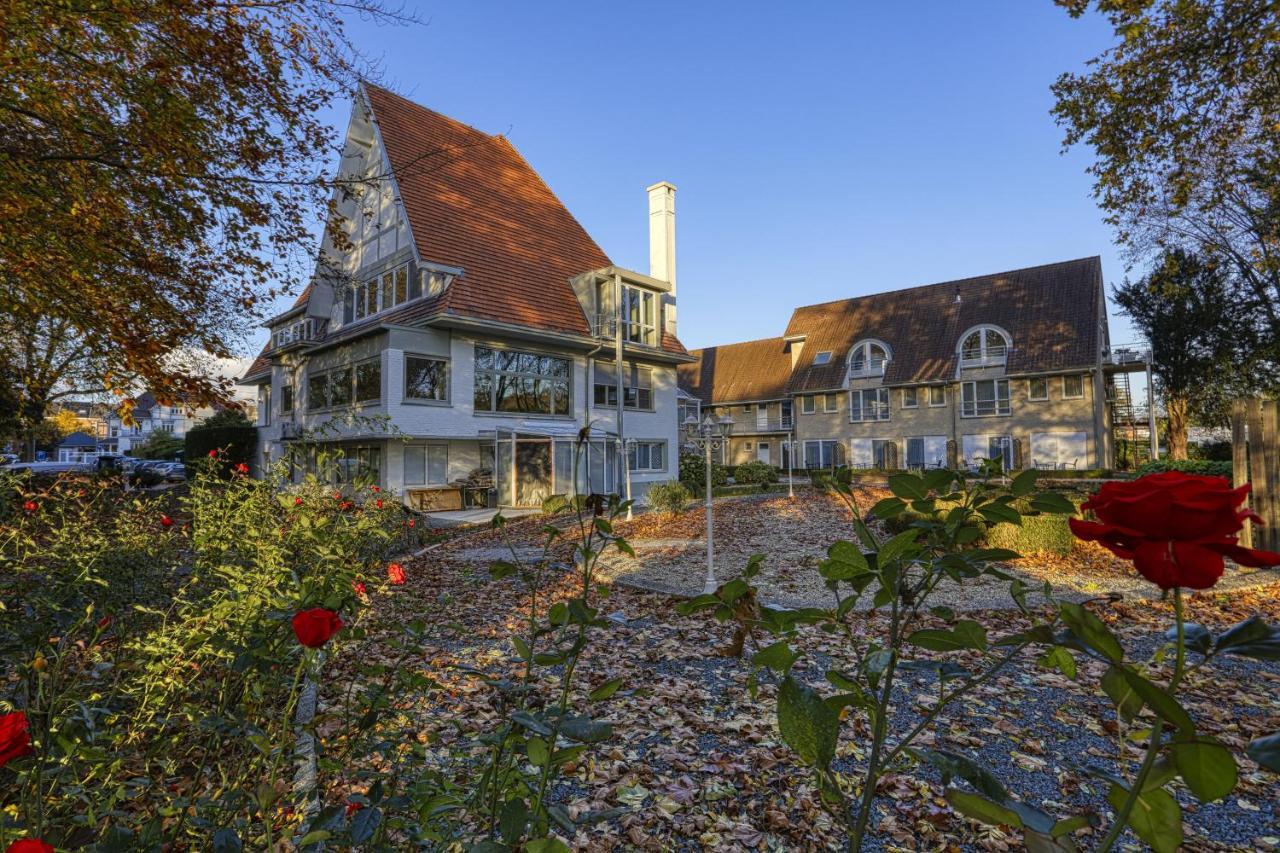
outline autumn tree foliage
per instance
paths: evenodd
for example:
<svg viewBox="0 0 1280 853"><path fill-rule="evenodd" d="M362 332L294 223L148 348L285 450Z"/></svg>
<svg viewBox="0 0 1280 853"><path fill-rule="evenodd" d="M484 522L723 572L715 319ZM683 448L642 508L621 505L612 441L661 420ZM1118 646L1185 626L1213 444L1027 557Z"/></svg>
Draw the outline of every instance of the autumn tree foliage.
<svg viewBox="0 0 1280 853"><path fill-rule="evenodd" d="M150 0L146 2L10 0L0 6L0 315L13 325L37 322L68 327L79 342L102 357L102 379L116 388L132 381L174 398L207 402L224 395L226 385L169 356L183 350L229 356L263 303L294 287L311 271L313 235L324 222L331 190L319 177L334 148L333 130L317 118L319 108L348 92L369 68L344 35L344 16L361 15L387 21L410 20L376 1L285 0L237 3L210 0Z"/></svg>

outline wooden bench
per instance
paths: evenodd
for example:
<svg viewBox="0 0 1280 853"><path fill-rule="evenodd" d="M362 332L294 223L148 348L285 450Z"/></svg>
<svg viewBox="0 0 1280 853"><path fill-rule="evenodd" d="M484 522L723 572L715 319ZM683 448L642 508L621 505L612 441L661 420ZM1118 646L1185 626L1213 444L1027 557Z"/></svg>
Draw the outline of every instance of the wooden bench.
<svg viewBox="0 0 1280 853"><path fill-rule="evenodd" d="M433 512L458 510L462 509L462 494L460 489L452 487L433 487L429 488L406 489L406 493L410 507L420 512Z"/></svg>

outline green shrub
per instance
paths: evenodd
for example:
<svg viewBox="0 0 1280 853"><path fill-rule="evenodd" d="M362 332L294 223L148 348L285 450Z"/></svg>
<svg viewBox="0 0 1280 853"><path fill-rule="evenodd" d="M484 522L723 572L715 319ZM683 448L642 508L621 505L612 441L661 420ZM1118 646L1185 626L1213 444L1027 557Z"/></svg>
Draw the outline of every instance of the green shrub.
<svg viewBox="0 0 1280 853"><path fill-rule="evenodd" d="M985 540L987 546L995 548L1005 548L1024 554L1036 551L1044 551L1064 555L1071 553L1075 540L1068 524L1068 517L1057 515L1023 516L1021 527L1010 524L999 524L988 529Z"/></svg>
<svg viewBox="0 0 1280 853"><path fill-rule="evenodd" d="M702 491L705 487L706 470L704 457L694 454L685 454L680 457L679 466L679 480L692 486L691 491L696 493ZM724 466L712 463L712 487L722 486L728 483L728 472Z"/></svg>
<svg viewBox="0 0 1280 853"><path fill-rule="evenodd" d="M648 490L647 497L648 504L657 512L672 516L678 515L683 512L692 497L691 492L677 480L655 484Z"/></svg>
<svg viewBox="0 0 1280 853"><path fill-rule="evenodd" d="M212 450L219 450L219 456L227 469L239 463L251 464L257 448L257 430L252 426L207 426L202 424L195 427L186 434L186 459L190 462L207 457Z"/></svg>
<svg viewBox="0 0 1280 853"><path fill-rule="evenodd" d="M1232 474L1232 461L1198 459L1180 460L1162 459L1145 463L1138 470L1139 475L1177 471L1190 474L1217 476L1231 478Z"/></svg>
<svg viewBox="0 0 1280 853"><path fill-rule="evenodd" d="M767 484L776 482L780 479L777 469L766 463L758 461L753 461L737 466L733 479L740 484Z"/></svg>

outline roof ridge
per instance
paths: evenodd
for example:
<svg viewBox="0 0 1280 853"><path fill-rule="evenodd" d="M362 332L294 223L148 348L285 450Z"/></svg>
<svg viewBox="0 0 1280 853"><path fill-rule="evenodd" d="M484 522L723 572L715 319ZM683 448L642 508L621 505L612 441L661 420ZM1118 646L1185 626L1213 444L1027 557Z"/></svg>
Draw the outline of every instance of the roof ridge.
<svg viewBox="0 0 1280 853"><path fill-rule="evenodd" d="M376 89L397 100L414 108L427 112L449 124L462 130L481 135L489 139L506 139L504 134L493 134L440 112L396 92L387 87L362 78L361 84L368 88Z"/></svg>
<svg viewBox="0 0 1280 853"><path fill-rule="evenodd" d="M1093 255L1044 264L1031 265L1014 269L982 274L882 291L857 296L840 298L796 307L793 311L793 315L806 309L817 308L864 299L952 285L957 285L982 279L996 278L1004 276L1009 276L1034 270L1039 270L1096 260L1100 262L1100 255Z"/></svg>

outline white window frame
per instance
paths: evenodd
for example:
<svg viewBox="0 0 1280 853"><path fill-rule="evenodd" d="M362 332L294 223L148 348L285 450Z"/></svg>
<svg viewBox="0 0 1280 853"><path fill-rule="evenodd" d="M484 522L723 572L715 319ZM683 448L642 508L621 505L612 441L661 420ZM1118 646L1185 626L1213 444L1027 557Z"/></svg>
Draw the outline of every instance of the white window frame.
<svg viewBox="0 0 1280 853"><path fill-rule="evenodd" d="M815 354L813 365L816 366L826 365L830 362L833 352L828 350L829 351L821 351Z"/></svg>
<svg viewBox="0 0 1280 853"><path fill-rule="evenodd" d="M919 387L901 388L901 409L919 409ZM906 398L909 392L912 396L912 402L908 403Z"/></svg>
<svg viewBox="0 0 1280 853"><path fill-rule="evenodd" d="M1061 378L1061 387L1063 399L1084 399L1085 395L1085 383L1083 374L1074 374L1072 375L1063 375ZM1067 379L1074 378L1080 382L1080 394L1067 394Z"/></svg>
<svg viewBox="0 0 1280 853"><path fill-rule="evenodd" d="M882 388L863 389L850 391L849 412L849 419L851 423L888 422L891 418L889 388ZM858 399L858 417L854 417L853 399L856 395ZM869 404L866 399L868 395L874 397ZM868 412L872 414L871 418L867 416Z"/></svg>
<svg viewBox="0 0 1280 853"><path fill-rule="evenodd" d="M650 412L655 411L655 395L653 369L650 365L638 364L632 361L623 361L623 383L624 409L633 411ZM595 359L592 366L592 406L598 408L616 409L617 387L613 361ZM642 392L648 392L648 405L641 405ZM748 405L743 407L748 411L752 408ZM604 400L600 399L602 390Z"/></svg>
<svg viewBox="0 0 1280 853"><path fill-rule="evenodd" d="M1012 410L1007 379L986 379L962 382L961 395L961 418L1006 417L1010 415ZM977 391L977 385L986 383L993 383L993 393L992 402L995 410L987 412L980 412ZM973 399L971 406L965 392L972 387ZM1000 393L1002 386L1004 394Z"/></svg>
<svg viewBox="0 0 1280 853"><path fill-rule="evenodd" d="M830 454L832 465L836 463L837 449L841 443L836 439L807 439L802 442L802 453L801 460L805 468L808 469L808 447L815 444L819 445L818 456L818 469L830 467L822 465L822 445L827 444L831 445L831 454Z"/></svg>
<svg viewBox="0 0 1280 853"><path fill-rule="evenodd" d="M957 345L956 353L962 368L1002 366L1007 363L1007 355L1012 346L1012 338L1006 331L997 326L989 324L981 324L967 330L961 335ZM965 355L965 345L974 334L979 335L979 348L977 357Z"/></svg>
<svg viewBox="0 0 1280 853"><path fill-rule="evenodd" d="M447 485L449 481L449 448L447 443L432 443L424 444L412 443L405 446L401 465L403 480L405 487L427 487ZM410 449L416 450L421 449L423 454L422 480L418 482L410 482L408 471L408 458ZM431 466L431 458L433 451L442 452L444 457L444 476L439 482L433 481L430 476Z"/></svg>
<svg viewBox="0 0 1280 853"><path fill-rule="evenodd" d="M834 393L829 393L824 395L823 410L824 413L838 413L838 394Z"/></svg>
<svg viewBox="0 0 1280 853"><path fill-rule="evenodd" d="M877 339L865 339L857 343L850 351L847 364L848 374L851 378L883 377L887 365L892 358L892 352L887 344ZM878 348L883 354L883 358L876 360L872 353L872 347ZM862 363L860 367L855 368L854 363L860 356Z"/></svg>
<svg viewBox="0 0 1280 853"><path fill-rule="evenodd" d="M928 406L931 408L938 408L947 406L947 390L945 385L930 385L928 392ZM941 392L941 402L934 402L934 391L937 390Z"/></svg>
<svg viewBox="0 0 1280 853"><path fill-rule="evenodd" d="M800 408L801 414L811 415L816 413L816 399L815 395L810 394L801 396L801 404Z"/></svg>
<svg viewBox="0 0 1280 853"><path fill-rule="evenodd" d="M627 462L629 471L633 473L664 473L667 469L668 449L666 440L649 440L633 440L627 442ZM654 447L660 448L662 459L662 464L656 467L652 465L653 451ZM649 463L648 467L639 467L641 446L645 448Z"/></svg>
<svg viewBox="0 0 1280 853"><path fill-rule="evenodd" d="M1049 387L1050 381L1048 377L1032 377L1027 380L1027 397L1029 401L1041 402L1049 400ZM1034 393L1033 388L1036 382L1044 382L1044 391L1043 396L1039 396Z"/></svg>

